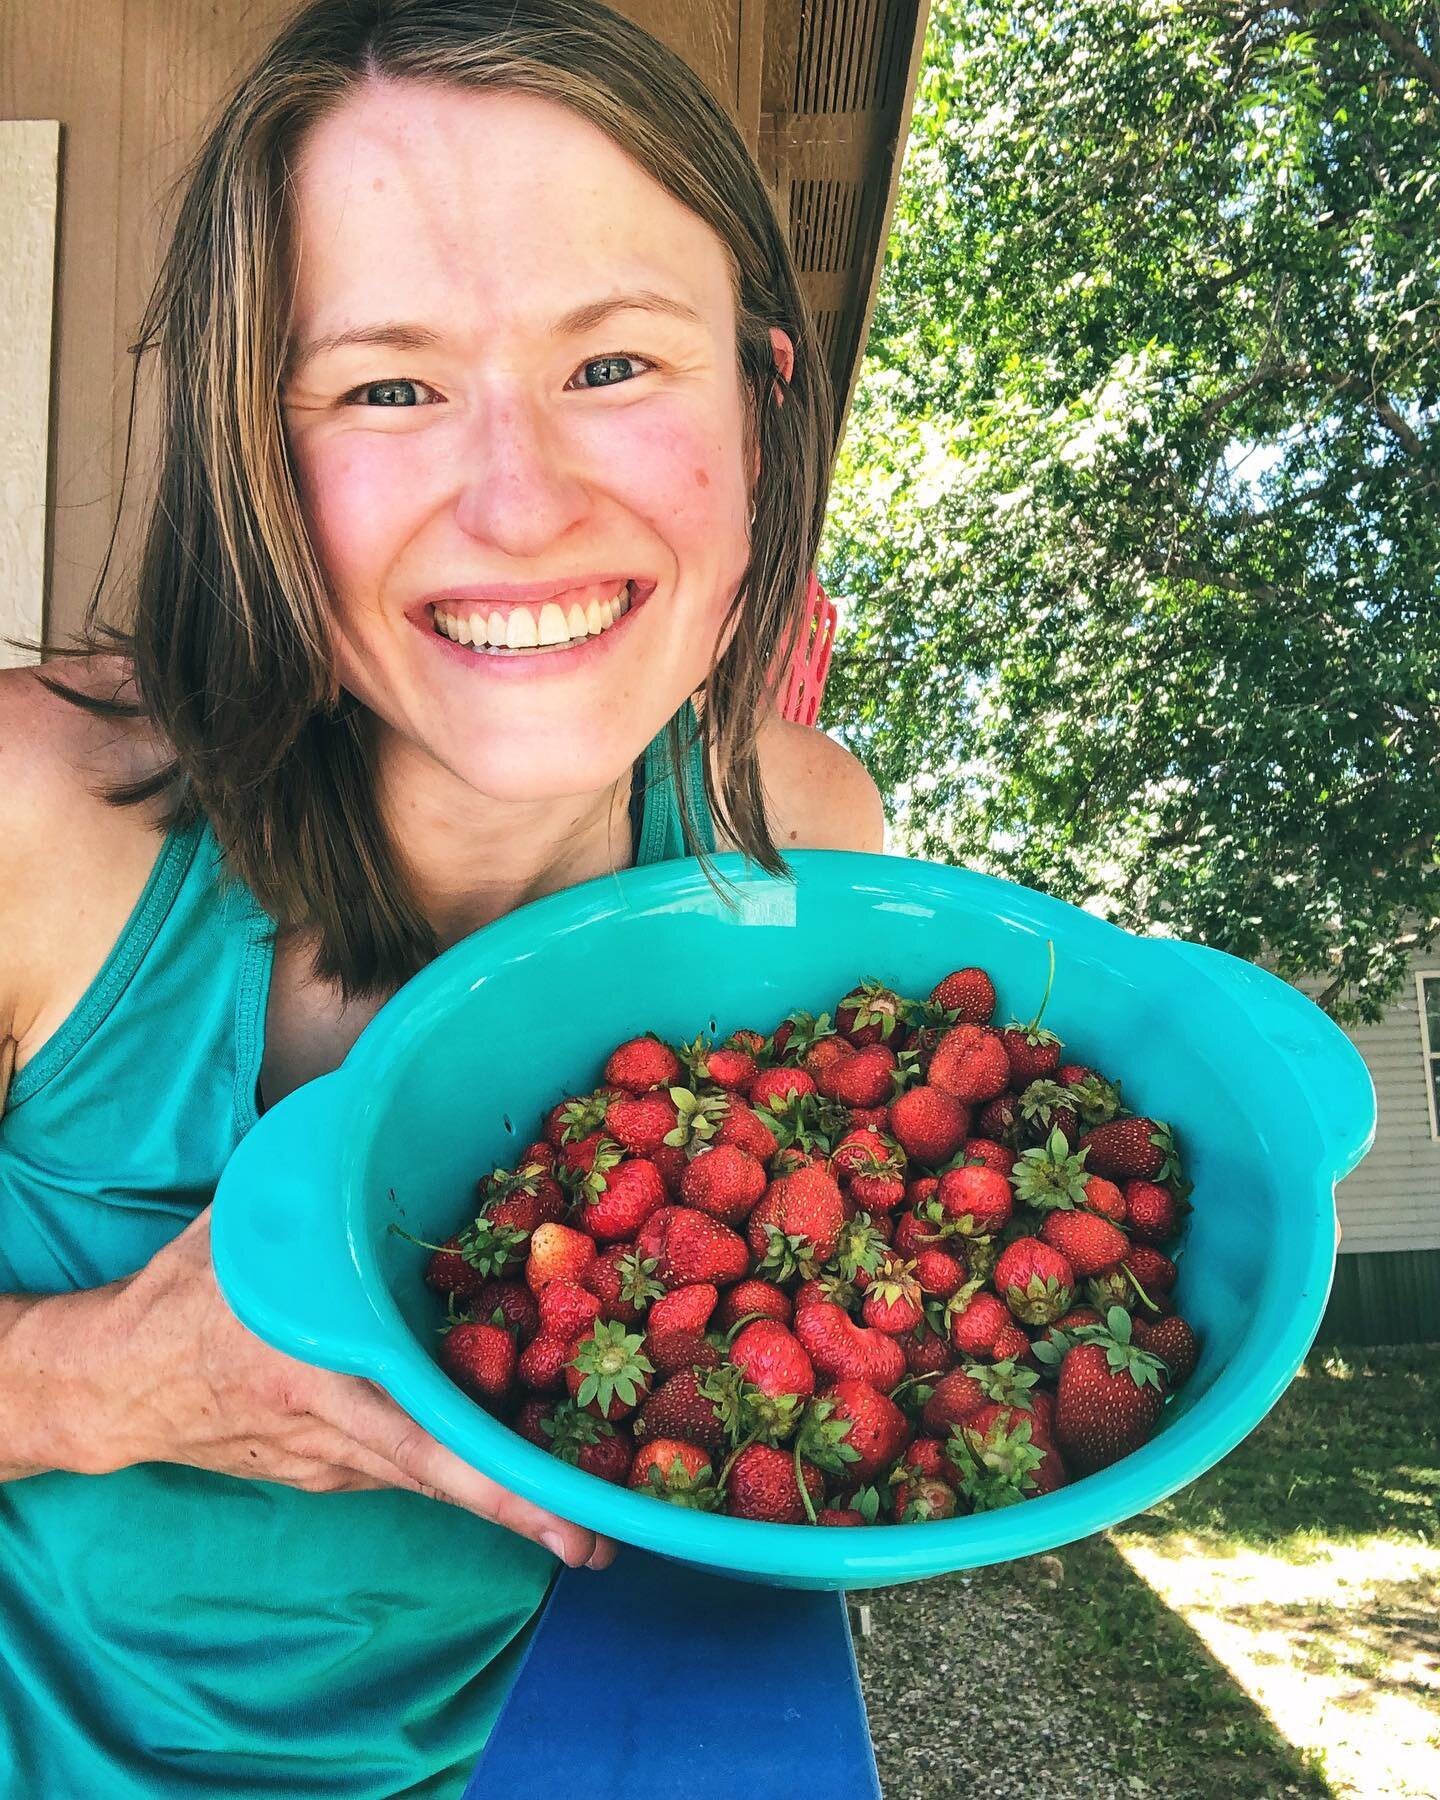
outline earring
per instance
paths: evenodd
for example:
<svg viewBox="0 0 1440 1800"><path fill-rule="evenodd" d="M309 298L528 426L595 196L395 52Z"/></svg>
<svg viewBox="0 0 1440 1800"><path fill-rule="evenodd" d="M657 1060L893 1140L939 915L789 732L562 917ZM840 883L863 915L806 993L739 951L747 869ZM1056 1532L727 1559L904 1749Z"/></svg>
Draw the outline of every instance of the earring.
<svg viewBox="0 0 1440 1800"><path fill-rule="evenodd" d="M756 515L756 505L753 500L749 509L748 522L753 527Z"/></svg>

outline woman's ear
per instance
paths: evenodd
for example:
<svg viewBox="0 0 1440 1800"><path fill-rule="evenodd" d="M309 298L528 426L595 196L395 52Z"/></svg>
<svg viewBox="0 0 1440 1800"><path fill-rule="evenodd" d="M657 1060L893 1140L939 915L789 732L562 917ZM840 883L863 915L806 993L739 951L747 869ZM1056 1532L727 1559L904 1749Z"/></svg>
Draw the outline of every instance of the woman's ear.
<svg viewBox="0 0 1440 1800"><path fill-rule="evenodd" d="M770 327L770 333L774 362L785 384L790 383L794 364L794 346L788 335L780 327ZM760 455L757 443L751 480L758 480L760 469ZM781 382L777 381L774 385L776 405L783 405L784 395Z"/></svg>

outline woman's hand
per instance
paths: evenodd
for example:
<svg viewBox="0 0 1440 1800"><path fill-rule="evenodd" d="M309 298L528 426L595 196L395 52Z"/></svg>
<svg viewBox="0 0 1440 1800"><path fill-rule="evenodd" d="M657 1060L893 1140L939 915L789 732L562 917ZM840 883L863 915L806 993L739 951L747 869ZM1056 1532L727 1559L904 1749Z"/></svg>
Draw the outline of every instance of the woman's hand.
<svg viewBox="0 0 1440 1800"><path fill-rule="evenodd" d="M312 1368L270 1348L237 1321L220 1293L212 1270L208 1208L133 1277L91 1294L61 1297L91 1303L85 1323L86 1352L75 1368L83 1383L72 1399L59 1467L97 1474L152 1460L179 1463L244 1478L270 1480L316 1493L398 1487L454 1504L552 1549L567 1565L603 1568L614 1559L616 1544L503 1489L441 1445L368 1381Z"/></svg>

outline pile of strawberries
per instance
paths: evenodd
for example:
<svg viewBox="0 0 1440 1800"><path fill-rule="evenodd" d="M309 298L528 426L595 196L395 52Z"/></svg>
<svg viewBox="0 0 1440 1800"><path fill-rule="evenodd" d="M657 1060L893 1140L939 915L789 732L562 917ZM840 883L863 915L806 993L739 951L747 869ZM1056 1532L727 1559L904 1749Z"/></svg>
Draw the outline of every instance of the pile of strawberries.
<svg viewBox="0 0 1440 1800"><path fill-rule="evenodd" d="M559 1102L513 1171L497 1170L478 1184L478 1216L430 1257L425 1280L448 1298L440 1360L466 1392L528 1439L587 1471L676 1504L772 1522L853 1525L938 1519L1017 1503L1118 1461L1154 1434L1167 1395L1194 1369L1198 1339L1174 1308L1172 1247L1190 1203L1169 1127L1123 1108L1118 1086L1092 1067L1064 1060L1061 1042L1039 1022L994 1027L995 987L982 968L949 973L921 1003L867 979L820 1017L796 1011L774 1028L674 1047L648 1034L615 1047L594 1090Z"/></svg>

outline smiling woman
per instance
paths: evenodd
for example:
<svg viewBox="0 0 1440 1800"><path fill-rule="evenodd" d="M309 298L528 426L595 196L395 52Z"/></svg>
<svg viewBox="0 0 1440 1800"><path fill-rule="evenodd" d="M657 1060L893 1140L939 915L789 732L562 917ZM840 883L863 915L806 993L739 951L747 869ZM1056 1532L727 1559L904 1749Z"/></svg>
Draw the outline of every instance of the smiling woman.
<svg viewBox="0 0 1440 1800"><path fill-rule="evenodd" d="M66 672L0 674L0 834L24 878L0 882L0 1073L12 1071L0 1135L0 1792L160 1797L456 1794L493 1721L554 1560L604 1566L615 1546L468 1470L366 1383L293 1363L250 1338L219 1299L208 1254L208 1204L226 1158L266 1105L338 1064L378 1005L440 949L527 900L627 864L734 846L779 871L777 844L880 848L879 797L846 751L777 717L769 681L800 627L823 508L833 401L783 235L740 137L699 80L649 35L592 0L324 0L297 14L237 86L196 155L138 345L159 355L162 453L126 628L99 623L105 571Z"/></svg>

